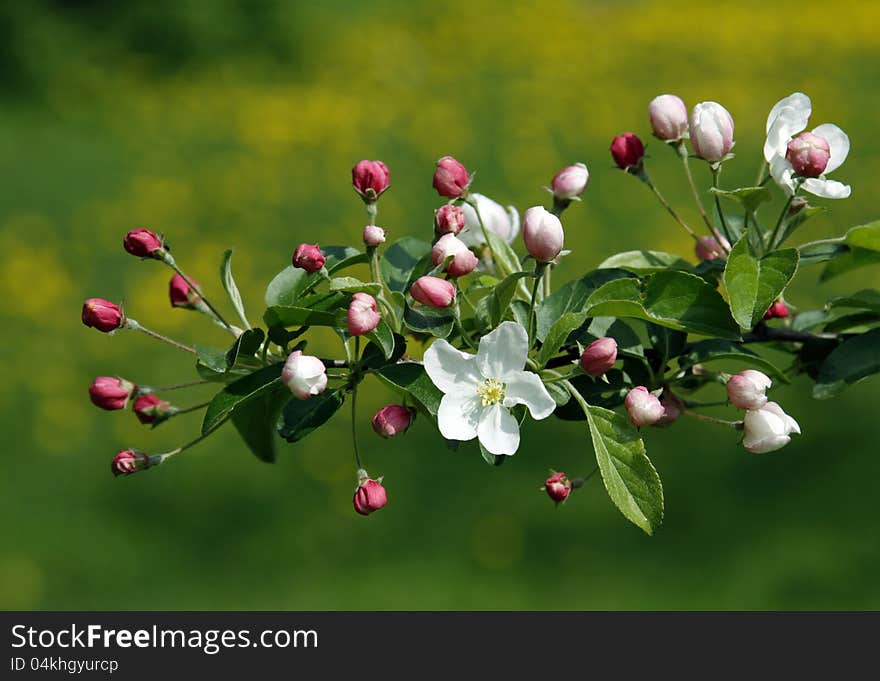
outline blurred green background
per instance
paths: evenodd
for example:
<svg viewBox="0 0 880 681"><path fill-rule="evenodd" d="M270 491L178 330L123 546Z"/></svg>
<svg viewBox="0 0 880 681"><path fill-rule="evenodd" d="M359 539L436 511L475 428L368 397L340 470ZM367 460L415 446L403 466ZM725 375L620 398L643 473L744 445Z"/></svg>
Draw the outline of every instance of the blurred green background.
<svg viewBox="0 0 880 681"><path fill-rule="evenodd" d="M612 168L607 148L613 135L631 129L649 140L646 104L661 92L723 102L737 121L737 160L725 165L724 186L754 181L767 111L776 100L798 89L814 98L813 123L836 122L851 135L853 152L835 177L853 185L853 196L805 226L797 242L834 234L878 216L880 74L879 7L870 2L577 2L457 0L441 3L332 0L321 2L37 0L0 5L0 226L3 342L0 607L7 609L259 609L880 608L877 497L880 381L858 384L833 402L815 402L805 378L773 391L805 431L781 452L755 457L738 446L734 435L695 421L645 433L648 450L664 482L667 506L664 527L651 539L622 519L595 478L558 510L538 489L551 466L577 476L593 468L585 425L548 421L527 428L520 453L500 468L487 467L473 448L449 452L424 419L405 437L385 442L370 433L367 419L393 395L375 382L366 384L361 415L365 458L371 473L385 475L391 503L367 520L351 511L354 469L345 414L297 446L285 446L276 466L257 463L229 428L161 469L119 480L110 476L109 461L119 448L167 451L198 432L198 416L182 416L150 432L129 413L101 413L85 393L95 375L116 374L154 386L192 377L191 358L131 332L107 337L80 325L80 305L87 296L124 300L131 316L180 340L220 346L227 339L200 316L167 306L167 269L124 254L120 238L131 227L148 226L169 236L179 261L220 300L217 266L223 249L236 246L234 269L253 318L261 313L263 289L299 242L358 243L364 208L349 186L350 168L359 158L381 158L391 168L393 188L381 199L379 223L393 236L431 234L433 161L450 152L477 171L476 189L521 209L549 200L542 188L560 166L583 159L592 172L585 200L565 214L567 257L554 280L571 280L616 251L648 247L691 255L691 243L638 182ZM879 284L877 267L818 286L818 269L806 269L786 297L801 309L819 305L831 295ZM653 142L651 168L657 184L695 225L698 221L673 153ZM197 390L172 395L183 406L211 396Z"/></svg>

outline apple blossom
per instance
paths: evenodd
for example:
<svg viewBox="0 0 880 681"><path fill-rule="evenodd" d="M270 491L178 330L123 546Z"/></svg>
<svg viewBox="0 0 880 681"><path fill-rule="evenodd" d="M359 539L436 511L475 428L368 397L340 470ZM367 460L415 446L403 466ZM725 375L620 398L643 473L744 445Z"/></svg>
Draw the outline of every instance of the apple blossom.
<svg viewBox="0 0 880 681"><path fill-rule="evenodd" d="M632 423L637 427L650 426L655 424L663 417L665 410L658 398L654 395L644 386L637 386L627 393L624 404Z"/></svg>
<svg viewBox="0 0 880 681"><path fill-rule="evenodd" d="M444 156L437 161L433 179L433 186L441 196L449 198L457 198L466 196L471 179L464 165L451 156Z"/></svg>
<svg viewBox="0 0 880 681"><path fill-rule="evenodd" d="M138 257L145 258L154 258L161 259L165 253L167 247L161 237L148 229L142 228L138 228L128 232L124 238L123 245L125 250L129 253Z"/></svg>
<svg viewBox="0 0 880 681"><path fill-rule="evenodd" d="M764 156L769 165L772 177L789 196L793 195L798 187L817 196L834 199L847 198L851 193L851 187L834 180L830 180L825 177L841 166L848 156L850 145L849 137L836 125L824 124L812 129L811 135L822 139L828 146L828 158L819 176L803 175L802 171L814 172L820 164L804 162L805 151L810 139L797 143L792 154L800 169L801 178L797 179L800 172L793 166L789 151L789 144L794 136L807 126L811 112L811 99L803 93L795 92L776 103L768 116L766 127L767 136L764 147Z"/></svg>
<svg viewBox="0 0 880 681"><path fill-rule="evenodd" d="M689 129L690 141L696 155L711 163L717 163L722 162L733 147L734 122L730 114L723 106L716 102L709 101L698 103L692 110Z"/></svg>
<svg viewBox="0 0 880 681"><path fill-rule="evenodd" d="M526 210L523 219L523 238L528 252L539 262L549 262L555 259L562 250L564 239L564 231L560 219L539 205Z"/></svg>
<svg viewBox="0 0 880 681"><path fill-rule="evenodd" d="M742 443L747 450L754 453L764 453L777 450L790 443L790 433L801 433L799 425L791 416L787 415L776 402L768 402L759 409L753 409L746 412L743 423L744 435Z"/></svg>
<svg viewBox="0 0 880 681"><path fill-rule="evenodd" d="M450 204L446 204L435 210L434 217L434 221L435 233L439 236L450 233L458 235L465 226L466 222L464 211L461 207Z"/></svg>
<svg viewBox="0 0 880 681"><path fill-rule="evenodd" d="M557 505L567 499L572 490L572 483L563 472L556 472L547 478L544 484L544 489L548 495Z"/></svg>
<svg viewBox="0 0 880 681"><path fill-rule="evenodd" d="M589 178L589 174L587 166L583 163L578 163L563 168L556 173L551 182L551 190L555 199L563 201L579 200L579 197L585 192Z"/></svg>
<svg viewBox="0 0 880 681"><path fill-rule="evenodd" d="M437 339L424 354L424 368L434 385L444 394L437 415L439 430L446 439L465 441L477 438L485 450L494 455L514 455L520 443L519 423L509 410L517 404L525 404L534 419L540 420L552 415L556 405L537 374L525 371L529 341L525 328L516 322L506 321L480 340L478 352L474 355L459 351L444 339Z"/></svg>
<svg viewBox="0 0 880 681"><path fill-rule="evenodd" d="M454 285L448 281L435 277L426 275L419 278L410 286L410 295L418 302L431 307L440 309L449 307L456 300L456 290Z"/></svg>
<svg viewBox="0 0 880 681"><path fill-rule="evenodd" d="M133 449L120 450L113 459L111 465L111 470L115 476L126 475L131 475L152 465L153 461L152 457Z"/></svg>
<svg viewBox="0 0 880 681"><path fill-rule="evenodd" d="M652 128L655 136L659 139L665 141L678 141L688 136L689 121L687 107L681 98L672 94L664 94L656 97L650 102L648 110Z"/></svg>
<svg viewBox="0 0 880 681"><path fill-rule="evenodd" d="M353 499L354 508L358 514L366 516L383 507L387 504L387 493L380 480L365 479L360 482L355 492Z"/></svg>
<svg viewBox="0 0 880 681"><path fill-rule="evenodd" d="M321 393L326 389L328 380L324 363L317 357L303 354L299 349L290 354L285 362L282 372L282 381L298 399L303 400Z"/></svg>
<svg viewBox="0 0 880 681"><path fill-rule="evenodd" d="M767 403L766 391L773 385L770 378L761 372L754 370L745 370L729 378L726 387L729 401L739 409L759 409Z"/></svg>
<svg viewBox="0 0 880 681"><path fill-rule="evenodd" d="M474 270L478 263L478 258L461 240L452 233L448 233L438 239L431 251L431 260L436 267L446 263L444 269L451 277L464 276ZM448 258L452 259L447 263L446 262Z"/></svg>
<svg viewBox="0 0 880 681"><path fill-rule="evenodd" d="M786 159L791 163L795 174L801 177L814 178L821 176L827 166L830 159L830 145L825 139L810 132L803 132L787 143Z"/></svg>
<svg viewBox="0 0 880 681"><path fill-rule="evenodd" d="M91 327L106 333L111 332L123 326L126 321L119 306L107 300L98 298L93 298L85 301L82 310L82 321L84 325Z"/></svg>
<svg viewBox="0 0 880 681"><path fill-rule="evenodd" d="M362 239L367 248L375 248L386 241L386 235L384 229L375 225L368 225L364 227Z"/></svg>
<svg viewBox="0 0 880 681"><path fill-rule="evenodd" d="M481 194L475 193L470 195L469 200L475 202L486 230L494 234L509 244L513 242L519 232L520 225L519 214L513 206L504 207L491 199ZM486 243L477 215L473 207L468 203L461 206L465 219L465 228L457 235L467 245L473 247L480 246Z"/></svg>
<svg viewBox="0 0 880 681"><path fill-rule="evenodd" d="M388 188L390 181L390 173L387 167L382 161L374 160L361 160L352 168L352 185L365 202L372 203Z"/></svg>
<svg viewBox="0 0 880 681"><path fill-rule="evenodd" d="M612 368L617 358L618 345L615 339L610 337L603 337L594 341L587 346L582 353L580 359L580 365L584 372L594 377L603 375Z"/></svg>
<svg viewBox="0 0 880 681"><path fill-rule="evenodd" d="M371 424L374 431L383 438L390 438L405 432L409 428L413 421L415 416L415 411L402 405L392 404L384 407L375 413L371 420Z"/></svg>
<svg viewBox="0 0 880 681"><path fill-rule="evenodd" d="M137 389L136 385L124 379L117 377L102 376L95 378L89 389L90 398L93 404L105 410L119 410L125 408L129 400Z"/></svg>
<svg viewBox="0 0 880 681"><path fill-rule="evenodd" d="M296 248L292 258L292 266L302 269L311 274L322 269L327 259L320 250L317 244L311 244L303 243Z"/></svg>
<svg viewBox="0 0 880 681"><path fill-rule="evenodd" d="M645 153L644 145L640 139L634 134L630 132L626 132L614 138L610 147L611 154L614 161L618 167L624 170L641 167Z"/></svg>
<svg viewBox="0 0 880 681"><path fill-rule="evenodd" d="M353 293L351 304L350 302L346 318L348 331L353 336L360 336L365 335L373 331L378 325L382 316L378 313L376 301L371 295L361 292Z"/></svg>

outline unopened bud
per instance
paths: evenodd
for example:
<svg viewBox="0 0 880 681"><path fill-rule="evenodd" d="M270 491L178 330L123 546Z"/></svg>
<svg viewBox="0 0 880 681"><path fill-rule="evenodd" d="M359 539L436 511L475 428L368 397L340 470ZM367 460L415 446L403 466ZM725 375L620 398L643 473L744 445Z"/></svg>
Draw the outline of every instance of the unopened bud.
<svg viewBox="0 0 880 681"><path fill-rule="evenodd" d="M664 94L654 98L649 105L648 111L652 128L655 136L659 139L665 141L678 141L688 136L689 121L687 108L682 99L675 95L669 94Z"/></svg>
<svg viewBox="0 0 880 681"><path fill-rule="evenodd" d="M539 205L526 210L523 219L523 239L527 250L538 262L550 262L558 256L562 249L564 241L564 232L560 219Z"/></svg>
<svg viewBox="0 0 880 681"><path fill-rule="evenodd" d="M86 326L94 328L105 333L113 331L124 325L125 319L119 306L107 300L98 298L93 298L85 301L82 310L82 321Z"/></svg>
<svg viewBox="0 0 880 681"><path fill-rule="evenodd" d="M169 299L172 306L188 309L195 309L201 301L201 297L197 290L193 289L181 275L175 274L169 282ZM198 283L193 279L193 283L198 287Z"/></svg>
<svg viewBox="0 0 880 681"><path fill-rule="evenodd" d="M576 163L576 164L566 167L557 172L551 182L551 190L556 200L565 202L575 200L583 194L587 186L589 178L589 173L587 167L584 163Z"/></svg>
<svg viewBox="0 0 880 681"><path fill-rule="evenodd" d="M103 376L95 378L89 389L90 398L93 404L105 410L123 410L138 387L124 378Z"/></svg>
<svg viewBox="0 0 880 681"><path fill-rule="evenodd" d="M353 498L354 509L358 514L366 516L383 507L387 504L387 496L386 491L381 482L381 478L378 480L369 479L366 474L366 471L359 471L360 481Z"/></svg>
<svg viewBox="0 0 880 681"><path fill-rule="evenodd" d="M551 499L557 504L566 501L572 490L572 483L563 472L556 472L545 480L544 487L546 492Z"/></svg>
<svg viewBox="0 0 880 681"><path fill-rule="evenodd" d="M136 450L129 449L125 450L120 450L113 459L111 465L111 470L115 476L126 475L130 475L149 467L151 464L151 457Z"/></svg>
<svg viewBox="0 0 880 681"><path fill-rule="evenodd" d="M371 423L374 431L383 438L390 438L405 432L410 426L414 420L415 414L414 410L401 405L392 404L384 407L376 412L372 418Z"/></svg>
<svg viewBox="0 0 880 681"><path fill-rule="evenodd" d="M580 365L584 372L595 377L603 375L612 368L617 358L618 345L615 339L610 337L604 337L594 341L584 349L580 359Z"/></svg>
<svg viewBox="0 0 880 681"><path fill-rule="evenodd" d="M662 417L665 410L658 398L654 395L644 386L637 386L628 392L625 399L625 407L632 423L637 427L650 426L656 424Z"/></svg>
<svg viewBox="0 0 880 681"><path fill-rule="evenodd" d="M696 154L710 163L717 163L723 160L733 147L734 123L730 113L721 105L716 102L699 102L694 108L691 115L689 131L691 144Z"/></svg>
<svg viewBox="0 0 880 681"><path fill-rule="evenodd" d="M478 258L461 240L452 233L448 233L439 238L432 249L431 258L434 265L438 266L445 263L444 269L451 277L459 277L468 274L474 270L478 263ZM446 261L451 258L448 263Z"/></svg>
<svg viewBox="0 0 880 681"><path fill-rule="evenodd" d="M319 358L303 354L299 349L289 354L282 371L282 381L298 399L303 400L321 393L326 389L328 381L325 365Z"/></svg>
<svg viewBox="0 0 880 681"><path fill-rule="evenodd" d="M172 406L169 402L162 400L153 394L146 394L138 397L134 403L133 409L139 421L143 424L150 424L155 426L161 423L177 413L178 409Z"/></svg>
<svg viewBox="0 0 880 681"><path fill-rule="evenodd" d="M387 167L382 161L374 160L360 160L352 170L352 183L354 188L361 196L366 203L374 203L390 184L390 173Z"/></svg>
<svg viewBox="0 0 880 681"><path fill-rule="evenodd" d="M293 266L304 270L308 273L313 273L321 270L326 261L326 257L322 253L317 244L309 244L303 243L297 247L292 257L292 262Z"/></svg>
<svg viewBox="0 0 880 681"><path fill-rule="evenodd" d="M440 196L451 198L458 198L466 195L470 184L470 177L465 166L451 156L445 156L437 161L432 183Z"/></svg>
<svg viewBox="0 0 880 681"><path fill-rule="evenodd" d="M810 132L803 132L787 143L786 157L797 175L808 178L818 178L825 171L831 156L830 146L827 140Z"/></svg>
<svg viewBox="0 0 880 681"><path fill-rule="evenodd" d="M366 225L363 231L363 241L366 247L371 248L375 248L386 241L385 229L375 225Z"/></svg>
<svg viewBox="0 0 880 681"><path fill-rule="evenodd" d="M617 166L626 171L640 168L645 154L644 144L634 133L628 132L614 138L611 144L610 149L612 157Z"/></svg>
<svg viewBox="0 0 880 681"><path fill-rule="evenodd" d="M754 370L745 370L729 378L726 387L728 398L733 405L740 409L759 409L767 403L766 391L773 385L770 378L761 372Z"/></svg>
<svg viewBox="0 0 880 681"><path fill-rule="evenodd" d="M348 309L346 318L348 331L353 336L360 336L365 335L373 331L378 325L382 316L378 313L376 300L370 294L359 292L354 294Z"/></svg>
<svg viewBox="0 0 880 681"><path fill-rule="evenodd" d="M446 234L452 234L457 235L465 227L466 221L465 213L461 207L449 204L442 206L435 211L434 218L435 233L439 236Z"/></svg>
<svg viewBox="0 0 880 681"><path fill-rule="evenodd" d="M789 316L789 311L787 305L781 300L777 300L772 304L765 313L764 319L785 318Z"/></svg>
<svg viewBox="0 0 880 681"><path fill-rule="evenodd" d="M449 307L455 301L456 295L455 286L448 281L439 278L425 275L421 277L414 282L410 289L410 295L418 302L431 307L440 309Z"/></svg>
<svg viewBox="0 0 880 681"><path fill-rule="evenodd" d="M167 248L163 238L148 229L143 228L139 228L129 231L126 235L123 242L124 248L127 252L138 257L147 258L163 259Z"/></svg>

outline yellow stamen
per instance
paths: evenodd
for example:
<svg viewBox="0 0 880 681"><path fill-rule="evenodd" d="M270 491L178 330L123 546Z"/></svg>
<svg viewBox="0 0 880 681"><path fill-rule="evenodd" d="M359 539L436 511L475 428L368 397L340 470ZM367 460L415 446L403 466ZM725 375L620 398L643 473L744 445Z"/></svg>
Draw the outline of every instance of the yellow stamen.
<svg viewBox="0 0 880 681"><path fill-rule="evenodd" d="M481 399L484 407L496 404L502 403L505 397L505 385L497 379L492 378L487 380L477 388L477 392Z"/></svg>

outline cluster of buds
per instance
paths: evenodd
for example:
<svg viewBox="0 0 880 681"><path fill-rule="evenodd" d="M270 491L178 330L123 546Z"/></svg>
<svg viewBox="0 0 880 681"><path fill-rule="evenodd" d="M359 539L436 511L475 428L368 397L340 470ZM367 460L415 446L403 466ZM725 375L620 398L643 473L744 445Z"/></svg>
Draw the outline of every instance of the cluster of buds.
<svg viewBox="0 0 880 681"><path fill-rule="evenodd" d="M784 412L777 403L768 401L766 392L772 385L771 379L761 372L754 370L744 370L728 379L726 386L728 399L735 407L747 411L743 420L743 446L749 451L756 453L770 452L781 448L790 442L790 434L795 433L800 434L800 428L796 421Z"/></svg>

